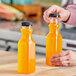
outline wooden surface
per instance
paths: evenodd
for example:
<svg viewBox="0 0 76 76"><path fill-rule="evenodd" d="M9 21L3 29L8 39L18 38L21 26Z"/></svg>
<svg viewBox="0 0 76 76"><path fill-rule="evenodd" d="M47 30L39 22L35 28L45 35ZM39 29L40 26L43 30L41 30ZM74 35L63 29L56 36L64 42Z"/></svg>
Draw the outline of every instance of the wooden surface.
<svg viewBox="0 0 76 76"><path fill-rule="evenodd" d="M31 74L18 74L17 69L17 54L15 53L10 52L0 51L0 76L76 76L76 66L72 67L54 67L46 66L45 63L45 59L43 58L36 58L36 72Z"/></svg>

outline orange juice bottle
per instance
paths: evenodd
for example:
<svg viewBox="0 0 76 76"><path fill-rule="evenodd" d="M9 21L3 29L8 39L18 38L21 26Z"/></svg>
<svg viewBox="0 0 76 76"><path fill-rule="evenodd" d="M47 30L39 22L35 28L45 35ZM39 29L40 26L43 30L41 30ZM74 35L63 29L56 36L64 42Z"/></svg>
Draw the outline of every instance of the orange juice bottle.
<svg viewBox="0 0 76 76"><path fill-rule="evenodd" d="M33 31L31 27L32 25L32 23L30 22L22 22L22 29L21 30L22 36L18 43L18 73L23 74L28 74L34 72L35 72L35 42L32 37L32 31Z"/></svg>
<svg viewBox="0 0 76 76"><path fill-rule="evenodd" d="M53 66L50 61L52 57L53 56L62 52L62 37L60 33L59 32L59 25L60 27L58 20L59 14L57 13L52 13L49 15L50 19L49 30L50 30L46 38L46 64L50 66Z"/></svg>

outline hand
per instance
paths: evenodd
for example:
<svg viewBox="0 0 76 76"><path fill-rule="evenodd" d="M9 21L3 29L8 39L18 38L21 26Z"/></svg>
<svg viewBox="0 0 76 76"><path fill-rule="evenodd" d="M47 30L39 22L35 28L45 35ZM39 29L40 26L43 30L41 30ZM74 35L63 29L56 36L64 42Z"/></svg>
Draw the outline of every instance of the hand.
<svg viewBox="0 0 76 76"><path fill-rule="evenodd" d="M50 22L49 14L52 13L59 13L60 17L59 16L59 21L67 21L70 16L70 12L67 10L56 5L53 5L45 11L43 16L44 20L48 23Z"/></svg>
<svg viewBox="0 0 76 76"><path fill-rule="evenodd" d="M51 62L53 65L58 66L75 66L76 64L76 52L68 50L66 51L65 51L52 57Z"/></svg>

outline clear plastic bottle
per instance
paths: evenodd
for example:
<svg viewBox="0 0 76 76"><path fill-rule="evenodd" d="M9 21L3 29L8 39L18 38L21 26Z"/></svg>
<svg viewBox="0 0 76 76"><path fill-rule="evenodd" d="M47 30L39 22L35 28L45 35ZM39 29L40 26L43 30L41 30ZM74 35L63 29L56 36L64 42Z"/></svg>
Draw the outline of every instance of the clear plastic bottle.
<svg viewBox="0 0 76 76"><path fill-rule="evenodd" d="M32 23L30 22L22 22L22 29L21 30L22 36L18 43L18 73L23 74L28 74L34 72L35 72L35 42L32 37L32 31L33 31L31 27L32 25Z"/></svg>
<svg viewBox="0 0 76 76"><path fill-rule="evenodd" d="M49 30L49 32L46 38L46 64L52 66L53 66L50 61L52 56L53 56L62 52L62 37L60 33L59 32L59 25L60 27L58 20L59 14L57 13L52 13L49 15L50 19Z"/></svg>

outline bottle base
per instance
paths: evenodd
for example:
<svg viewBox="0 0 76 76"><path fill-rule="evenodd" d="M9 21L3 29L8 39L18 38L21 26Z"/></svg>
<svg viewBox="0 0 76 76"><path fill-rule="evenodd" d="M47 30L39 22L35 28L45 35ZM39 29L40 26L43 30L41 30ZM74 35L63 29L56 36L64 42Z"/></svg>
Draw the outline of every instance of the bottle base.
<svg viewBox="0 0 76 76"><path fill-rule="evenodd" d="M18 74L30 74L36 72L34 71L30 72L18 72Z"/></svg>

